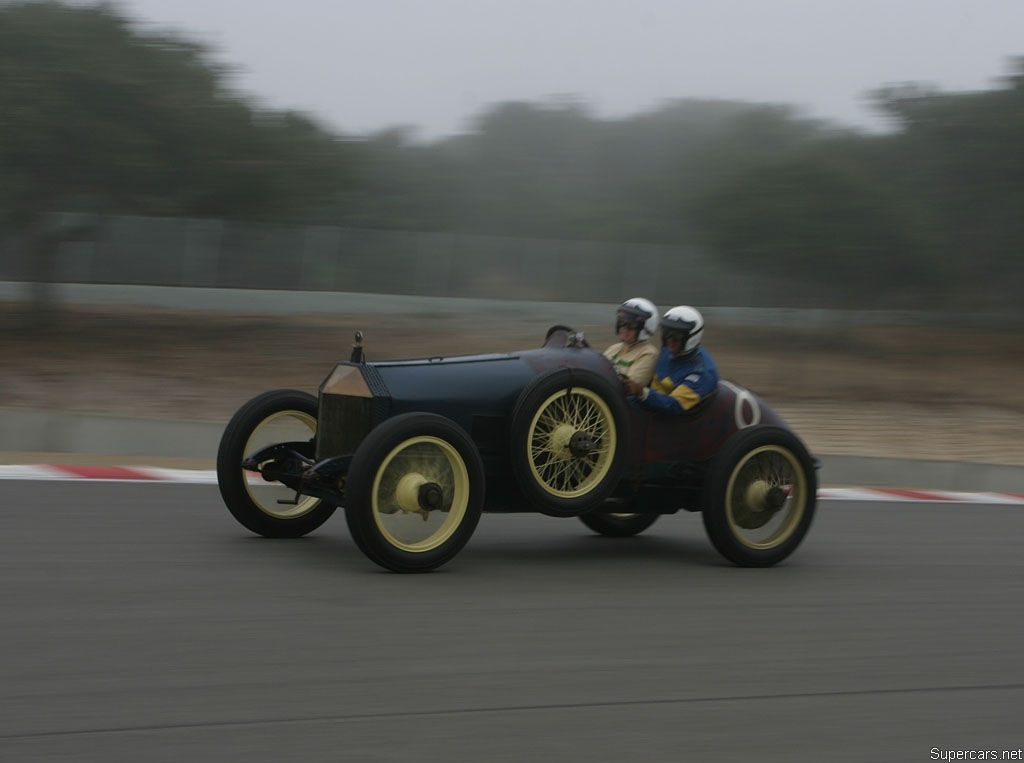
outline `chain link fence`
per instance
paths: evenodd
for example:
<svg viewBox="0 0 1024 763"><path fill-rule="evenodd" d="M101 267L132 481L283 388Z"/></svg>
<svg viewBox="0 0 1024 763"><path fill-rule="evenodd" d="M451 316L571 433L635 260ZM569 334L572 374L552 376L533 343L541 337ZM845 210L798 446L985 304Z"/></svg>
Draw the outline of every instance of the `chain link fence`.
<svg viewBox="0 0 1024 763"><path fill-rule="evenodd" d="M740 272L716 261L695 247L556 240L359 229L327 226L291 227L237 223L218 220L120 216L103 218L87 240L67 241L58 247L49 280L55 283L109 284L357 292L440 297L615 303L631 296L645 296L660 304L693 304L777 308L826 308L887 309L918 306L891 304L883 293L850 295L792 277L772 277ZM29 255L22 241L11 238L0 241L0 281L31 281Z"/></svg>

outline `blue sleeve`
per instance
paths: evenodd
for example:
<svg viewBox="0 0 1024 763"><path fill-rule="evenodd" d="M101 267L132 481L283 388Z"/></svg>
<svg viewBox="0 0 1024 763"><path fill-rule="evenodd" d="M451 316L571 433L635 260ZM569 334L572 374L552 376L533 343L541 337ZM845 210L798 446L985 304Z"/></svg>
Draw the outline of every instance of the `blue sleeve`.
<svg viewBox="0 0 1024 763"><path fill-rule="evenodd" d="M637 396L630 396L629 400L641 408L647 410L670 415L678 415L684 412L683 405L674 397L657 392L652 389L648 388L648 394L646 400L642 400Z"/></svg>

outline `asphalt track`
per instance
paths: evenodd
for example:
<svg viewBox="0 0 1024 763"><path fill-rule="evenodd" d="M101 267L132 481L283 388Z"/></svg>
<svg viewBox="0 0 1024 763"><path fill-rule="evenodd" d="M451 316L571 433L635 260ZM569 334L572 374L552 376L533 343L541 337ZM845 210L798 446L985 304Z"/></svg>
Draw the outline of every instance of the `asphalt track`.
<svg viewBox="0 0 1024 763"><path fill-rule="evenodd" d="M926 761L955 750L1015 752L1023 746L1024 645L1020 593L1024 577L1024 507L1017 505L824 501L805 545L787 563L769 570L728 567L711 549L697 515L667 516L638 539L608 539L591 535L579 522L532 515L485 515L470 545L440 572L416 577L385 573L367 561L352 544L340 514L309 538L277 542L251 536L229 516L212 484L2 481L0 602L4 613L0 639L0 761L709 761Z"/></svg>

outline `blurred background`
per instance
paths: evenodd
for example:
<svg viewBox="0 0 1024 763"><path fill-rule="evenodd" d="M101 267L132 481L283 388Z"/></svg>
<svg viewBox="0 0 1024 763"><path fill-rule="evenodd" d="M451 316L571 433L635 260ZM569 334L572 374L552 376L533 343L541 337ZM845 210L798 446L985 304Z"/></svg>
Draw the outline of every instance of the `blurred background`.
<svg viewBox="0 0 1024 763"><path fill-rule="evenodd" d="M649 109L618 117L598 116L583 96L492 102L473 115L465 131L424 140L413 128L398 126L360 135L345 134L308 113L270 109L234 87L234 74L214 45L180 31L157 31L122 6L33 2L0 3L0 281L32 284L32 308L41 324L53 310L54 282L375 292L412 295L608 302L643 293L659 304L934 311L1020 320L1024 232L1024 57L1008 58L987 89L951 93L925 84L878 85L867 97L888 128L870 130L815 118L788 104L670 96ZM373 88L373 67L367 67L366 88Z"/></svg>

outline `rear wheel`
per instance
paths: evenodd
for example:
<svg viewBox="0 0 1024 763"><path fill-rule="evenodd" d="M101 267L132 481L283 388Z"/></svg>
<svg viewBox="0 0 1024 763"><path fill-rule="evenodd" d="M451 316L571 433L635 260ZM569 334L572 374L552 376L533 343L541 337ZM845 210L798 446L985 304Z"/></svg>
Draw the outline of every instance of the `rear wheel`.
<svg viewBox="0 0 1024 763"><path fill-rule="evenodd" d="M624 513L620 512L608 513L599 513L599 509L579 516L580 521L588 528L599 534L610 537L628 537L637 535L647 529L656 522L660 515L655 513Z"/></svg>
<svg viewBox="0 0 1024 763"><path fill-rule="evenodd" d="M300 456L312 459L317 425L317 398L307 393L290 390L275 390L258 395L240 408L228 424L220 442L217 459L218 486L228 510L246 528L265 537L300 537L318 528L334 513L336 507L309 496L296 496L295 491L277 482L266 482L259 473L247 471L242 465L243 461L272 444L292 442L307 452L295 455L296 461L301 461Z"/></svg>
<svg viewBox="0 0 1024 763"><path fill-rule="evenodd" d="M469 541L481 516L484 492L484 472L481 459L474 443L458 425L445 417L428 413L408 413L389 419L373 429L360 445L354 455L345 489L345 515L353 539L366 556L384 568L397 572L424 572L432 570L451 560Z"/></svg>
<svg viewBox="0 0 1024 763"><path fill-rule="evenodd" d="M775 427L754 427L741 430L734 434L715 458L707 480L703 511L703 521L710 540L721 554L737 565L755 567L768 566L778 563L795 551L809 530L815 512L817 480L813 462L802 442L790 431Z"/></svg>

